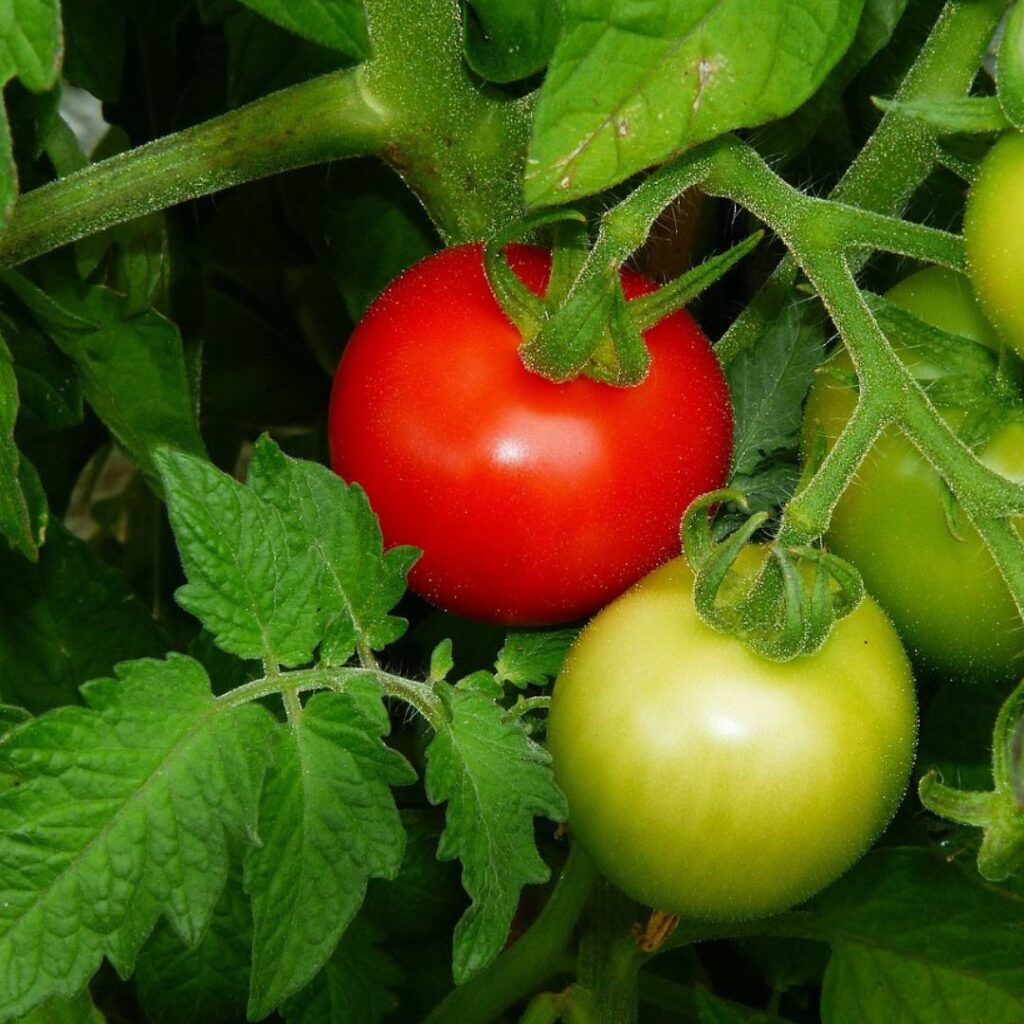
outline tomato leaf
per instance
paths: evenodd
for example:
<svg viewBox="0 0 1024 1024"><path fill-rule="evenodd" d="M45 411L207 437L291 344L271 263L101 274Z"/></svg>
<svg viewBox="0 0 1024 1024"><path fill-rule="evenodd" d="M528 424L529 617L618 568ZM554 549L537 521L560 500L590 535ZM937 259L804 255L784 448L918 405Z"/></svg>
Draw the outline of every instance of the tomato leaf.
<svg viewBox="0 0 1024 1024"><path fill-rule="evenodd" d="M161 923L139 954L133 981L148 1019L164 1024L193 1024L197 1021L212 1024L240 1020L243 1015L249 988L252 939L252 917L249 901L243 892L241 864L232 851L228 880L201 941L195 946L187 946L168 924Z"/></svg>
<svg viewBox="0 0 1024 1024"><path fill-rule="evenodd" d="M188 581L175 595L180 605L200 619L222 649L244 658L259 658L290 667L308 662L322 635L322 613L319 606L321 568L315 552L309 545L303 531L250 490L202 459L164 449L157 457L167 495L169 514Z"/></svg>
<svg viewBox="0 0 1024 1024"><path fill-rule="evenodd" d="M5 338L13 358L20 405L18 409L19 425L27 432L43 432L63 429L81 423L83 416L82 393L74 363L61 352L46 335L31 323L6 318L2 320Z"/></svg>
<svg viewBox="0 0 1024 1024"><path fill-rule="evenodd" d="M390 727L378 687L371 680L352 680L344 693L317 694L279 735L273 765L268 774L260 809L261 845L247 856L245 881L253 902L254 931L252 984L249 1007L250 1019L260 1019L308 983L328 959L363 900L369 877L394 878L401 864L405 835L389 786L415 781L415 774L404 758L380 742Z"/></svg>
<svg viewBox="0 0 1024 1024"><path fill-rule="evenodd" d="M843 93L850 81L881 51L888 45L908 5L908 0L866 0L853 42L839 63L835 66L812 96L788 117L768 125L756 133L758 150L771 154L783 154L789 159L804 149L821 127L831 119L842 115Z"/></svg>
<svg viewBox="0 0 1024 1024"><path fill-rule="evenodd" d="M548 0L468 0L464 24L464 38L467 61L474 71L489 81L503 83L519 80L541 70L549 59L559 36L560 22L558 5Z"/></svg>
<svg viewBox="0 0 1024 1024"><path fill-rule="evenodd" d="M153 482L158 478L153 455L159 446L168 444L197 455L206 452L198 428L196 410L188 380L181 336L176 326L155 311L132 313L125 298L104 287L88 287L57 280L48 282L45 291L18 274L8 273L2 279L62 352L74 362L85 398L139 467Z"/></svg>
<svg viewBox="0 0 1024 1024"><path fill-rule="evenodd" d="M284 28L318 44L334 48L355 59L368 57L370 50L365 18L361 0L239 0L248 7Z"/></svg>
<svg viewBox="0 0 1024 1024"><path fill-rule="evenodd" d="M104 1024L105 1018L94 1005L87 989L71 1000L59 999L52 999L18 1020L17 1024Z"/></svg>
<svg viewBox="0 0 1024 1024"><path fill-rule="evenodd" d="M359 645L378 650L397 640L406 631L407 621L388 614L405 592L406 575L420 552L414 548L402 545L384 552L380 528L363 490L357 485L347 486L339 476L320 464L288 458L269 438L262 438L255 447L248 480L251 489L286 519L295 519L321 566L321 608L326 623L320 660L329 665L345 664Z"/></svg>
<svg viewBox="0 0 1024 1024"><path fill-rule="evenodd" d="M17 78L32 92L43 92L51 88L57 81L62 51L60 0L8 0L1 15L3 29L0 44L0 89L13 78ZM0 234L7 225L17 193L17 172L12 151L10 128L5 111L0 107Z"/></svg>
<svg viewBox="0 0 1024 1024"><path fill-rule="evenodd" d="M816 368L824 357L824 339L819 308L813 303L793 298L757 342L740 353L726 369L734 408L733 478L753 477L765 461L780 453L793 452L797 446L802 416L802 405Z"/></svg>
<svg viewBox="0 0 1024 1024"><path fill-rule="evenodd" d="M525 184L526 199L533 205L560 203L604 189L684 149L737 128L754 126L789 114L807 99L850 46L864 0L768 0L752 5L744 0L674 0L660 4L630 4L620 0L566 0L563 10L565 27L540 92Z"/></svg>
<svg viewBox="0 0 1024 1024"><path fill-rule="evenodd" d="M539 630L509 631L496 659L495 673L499 683L510 683L518 689L523 689L530 684L546 685L557 676L570 647L578 634L578 629L561 629L557 630Z"/></svg>
<svg viewBox="0 0 1024 1024"><path fill-rule="evenodd" d="M5 1014L18 1015L54 995L68 998L79 992L106 954L123 975L131 972L137 951L162 913L181 936L193 944L202 936L228 874L227 835L248 836L255 834L257 795L267 760L272 717L256 704L236 709L215 702L202 666L188 658L173 654L165 661L137 661L118 666L117 677L95 681L83 689L89 707L66 707L46 714L9 734L0 750L0 768L22 777L20 785L0 797L0 860L6 892L0 907L0 990Z"/></svg>
<svg viewBox="0 0 1024 1024"><path fill-rule="evenodd" d="M13 553L0 551L0 695L36 714L61 705L79 702L78 687L83 681L110 673L117 662L165 653L169 645L164 633L154 622L148 608L132 592L122 575L102 562L92 549L69 533L57 520L49 524L47 544L41 549L38 563L34 566Z"/></svg>
<svg viewBox="0 0 1024 1024"><path fill-rule="evenodd" d="M554 781L548 752L530 740L519 721L505 721L505 709L475 687L455 689L443 684L434 687L444 703L447 721L439 725L427 752L426 788L432 803L448 802L446 824L437 853L441 860L461 859L463 866L463 886L474 902L455 928L452 972L458 984L484 967L504 946L523 885L544 882L550 874L534 843L533 817L541 815L560 822L566 816L565 800Z"/></svg>
<svg viewBox="0 0 1024 1024"><path fill-rule="evenodd" d="M26 557L34 560L37 556L37 549L42 540L42 524L38 524L30 502L31 498L23 486L23 462L14 438L14 429L19 407L18 385L10 352L0 337L0 535L4 536L12 547Z"/></svg>
<svg viewBox="0 0 1024 1024"><path fill-rule="evenodd" d="M835 1024L972 1024L978 1021L1014 1021L1024 1018L1024 933L1020 928L1020 898L1010 891L986 884L949 861L941 851L906 849L878 850L818 899L815 929L831 942L833 951L826 971L822 999L822 1018Z"/></svg>
<svg viewBox="0 0 1024 1024"><path fill-rule="evenodd" d="M399 1004L395 991L401 979L399 970L385 946L385 932L361 914L353 921L325 966L311 983L284 1006L282 1012L287 1024L381 1024Z"/></svg>

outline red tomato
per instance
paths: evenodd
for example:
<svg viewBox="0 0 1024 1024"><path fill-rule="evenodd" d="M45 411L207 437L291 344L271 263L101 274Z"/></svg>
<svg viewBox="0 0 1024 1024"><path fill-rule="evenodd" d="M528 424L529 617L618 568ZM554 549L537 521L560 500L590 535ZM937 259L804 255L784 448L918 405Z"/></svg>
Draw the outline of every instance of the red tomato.
<svg viewBox="0 0 1024 1024"><path fill-rule="evenodd" d="M484 273L481 246L472 244L441 251L413 267L385 289L352 335L335 376L329 427L332 462L338 474L363 486L379 519L386 545L413 544L424 552L410 575L410 587L437 606L475 618L508 624L539 625L587 616L679 550L679 519L693 497L724 484L730 462L732 419L726 383L708 341L687 312L675 312L646 333L652 369L639 387L618 388L581 377L558 385L524 369L517 350L522 338L494 299ZM549 252L513 245L508 256L519 278L541 295L551 269ZM656 286L633 272L622 272L626 297L651 292Z"/></svg>

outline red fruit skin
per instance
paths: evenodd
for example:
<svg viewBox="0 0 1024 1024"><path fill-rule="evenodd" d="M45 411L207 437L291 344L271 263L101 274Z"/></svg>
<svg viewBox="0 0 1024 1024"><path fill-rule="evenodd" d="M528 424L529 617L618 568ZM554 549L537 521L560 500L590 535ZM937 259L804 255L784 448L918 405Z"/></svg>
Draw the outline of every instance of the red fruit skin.
<svg viewBox="0 0 1024 1024"><path fill-rule="evenodd" d="M544 625L588 616L679 550L679 518L692 499L725 483L732 453L732 414L726 382L708 340L686 311L675 312L644 334L652 358L649 376L637 387L618 388L583 377L557 384L524 369L517 351L522 338L500 308L487 283L479 244L444 249L409 269L381 293L351 337L336 372L329 415L329 442L334 470L363 486L380 521L386 546L411 543L424 551L410 575L410 587L438 607L477 619L511 625ZM527 286L542 295L550 270L550 253L527 246L509 246L509 262ZM656 289L651 281L624 269L623 284L627 299Z"/></svg>

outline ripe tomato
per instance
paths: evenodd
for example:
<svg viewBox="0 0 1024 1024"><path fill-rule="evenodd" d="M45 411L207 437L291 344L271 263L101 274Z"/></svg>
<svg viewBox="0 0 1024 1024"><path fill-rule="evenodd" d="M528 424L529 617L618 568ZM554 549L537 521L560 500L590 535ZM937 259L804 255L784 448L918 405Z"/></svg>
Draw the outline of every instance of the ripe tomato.
<svg viewBox="0 0 1024 1024"><path fill-rule="evenodd" d="M1024 227L1024 135L1012 131L999 139L988 153L969 192L963 228L971 280L984 311L1007 343L1024 356L1024 258L1021 253L1020 241Z"/></svg>
<svg viewBox="0 0 1024 1024"><path fill-rule="evenodd" d="M834 510L827 538L828 547L860 568L867 589L892 618L912 654L924 665L950 677L1008 679L1019 677L1024 646L1024 633L1011 595L983 541L962 511L955 518L956 536L948 523L946 485L913 444L895 428L887 428L878 438ZM908 278L889 293L889 297L932 325L991 345L999 342L981 317L965 280L952 272L930 268ZM803 430L806 444L820 427L830 446L852 413L857 396L854 391L826 373L811 387ZM1008 424L979 453L982 460L1010 479L1024 480L1024 424ZM922 360L905 349L897 349L913 371L924 377L932 374ZM849 372L853 364L842 349L833 358L833 365ZM942 411L952 423L959 417L955 409Z"/></svg>
<svg viewBox="0 0 1024 1024"><path fill-rule="evenodd" d="M894 629L869 597L838 623L820 651L781 664L767 660L698 619L692 597L693 575L683 557L659 568L593 618L572 649L554 688L547 735L557 780L568 798L570 830L612 882L643 903L683 916L714 920L735 920L770 915L807 898L843 873L861 856L895 813L910 773L916 732L916 704L909 666Z"/></svg>
<svg viewBox="0 0 1024 1024"><path fill-rule="evenodd" d="M365 487L388 544L414 544L425 552L409 576L412 588L438 606L476 618L511 624L544 624L588 615L677 550L680 517L691 499L724 483L731 454L731 413L726 384L707 340L686 312L676 312L646 333L652 369L637 388L617 388L582 377L559 385L525 370L516 351L521 339L494 299L484 273L480 245L448 248L411 268L381 295L353 334L335 376L328 429L335 471ZM509 258L521 279L539 295L546 285L551 255L541 250L514 245ZM650 292L655 286L634 273L622 273L627 296Z"/></svg>

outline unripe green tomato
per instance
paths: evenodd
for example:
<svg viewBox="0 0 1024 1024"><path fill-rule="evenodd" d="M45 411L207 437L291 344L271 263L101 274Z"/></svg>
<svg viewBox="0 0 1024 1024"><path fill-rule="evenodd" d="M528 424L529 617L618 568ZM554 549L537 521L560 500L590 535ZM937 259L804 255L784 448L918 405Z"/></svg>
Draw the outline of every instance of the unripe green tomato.
<svg viewBox="0 0 1024 1024"><path fill-rule="evenodd" d="M1024 356L1024 211L1024 135L1012 131L1000 138L988 153L969 192L963 228L971 281L982 307L1005 341Z"/></svg>
<svg viewBox="0 0 1024 1024"><path fill-rule="evenodd" d="M916 730L916 705L909 664L893 627L869 597L838 623L820 651L779 664L753 653L734 637L716 631L700 621L693 604L693 574L680 557L659 568L599 613L581 633L555 684L547 734L557 780L568 798L570 830L607 878L637 900L665 911L706 920L740 920L773 914L807 898L848 870L881 832L897 808L911 768Z"/></svg>
<svg viewBox="0 0 1024 1024"><path fill-rule="evenodd" d="M858 566L868 591L891 617L914 659L945 677L1010 680L1019 676L1024 646L1024 631L1010 593L985 545L965 514L951 502L941 477L902 432L889 427L878 437L834 510L827 536L828 548ZM998 343L973 300L966 281L950 271L929 268L899 283L887 296L933 326L988 344ZM805 451L820 428L830 448L855 408L856 392L827 373L820 374L810 392L804 422ZM1008 423L979 453L982 460L1007 478L1024 481L1024 424ZM900 346L896 350L919 377L934 376L922 359ZM837 352L829 365L849 373L853 366L844 349ZM954 424L962 417L954 410L943 410L943 415ZM946 512L953 510L952 525Z"/></svg>

